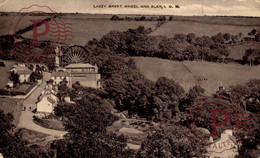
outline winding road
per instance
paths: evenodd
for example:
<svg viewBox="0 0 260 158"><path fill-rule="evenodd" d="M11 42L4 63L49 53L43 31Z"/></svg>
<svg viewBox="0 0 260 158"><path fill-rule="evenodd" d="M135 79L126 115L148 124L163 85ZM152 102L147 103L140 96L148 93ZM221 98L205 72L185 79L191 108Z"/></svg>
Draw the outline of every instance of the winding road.
<svg viewBox="0 0 260 158"><path fill-rule="evenodd" d="M25 128L31 130L32 130L46 134L50 135L48 139L49 140L57 139L61 139L67 132L65 131L61 131L49 129L45 128L34 123L33 120L34 113L31 111L33 110L37 107L36 106L37 99L41 93L44 89L46 85L46 80L47 82L50 78L51 74L47 72L43 72L43 80L42 82L29 97L24 100L23 106L25 107L25 111L22 111L20 116L19 121L17 125L17 128ZM29 110L29 107L31 107L31 110Z"/></svg>

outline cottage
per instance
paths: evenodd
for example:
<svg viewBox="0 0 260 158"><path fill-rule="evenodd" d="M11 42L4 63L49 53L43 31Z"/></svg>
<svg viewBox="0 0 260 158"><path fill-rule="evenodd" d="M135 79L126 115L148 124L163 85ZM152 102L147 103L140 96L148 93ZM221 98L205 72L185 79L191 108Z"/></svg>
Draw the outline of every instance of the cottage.
<svg viewBox="0 0 260 158"><path fill-rule="evenodd" d="M60 71L54 72L51 74L51 79L53 80L53 84L56 85L60 84L63 80L66 80L68 85L70 81L69 75L70 76L68 72L62 70L58 70Z"/></svg>
<svg viewBox="0 0 260 158"><path fill-rule="evenodd" d="M32 74L32 70L28 69L25 65L26 64L17 64L19 65L14 65L12 69L11 68L10 72L15 72L13 73L18 74L19 78L19 82L22 83L31 81L30 80L30 75Z"/></svg>
<svg viewBox="0 0 260 158"><path fill-rule="evenodd" d="M19 82L22 83L26 82L30 82L30 76L32 72L32 71L28 69L29 70L18 70L17 73L19 76Z"/></svg>
<svg viewBox="0 0 260 158"><path fill-rule="evenodd" d="M41 94L38 98L38 102L36 103L37 111L35 115L40 117L47 116L52 113L53 113L54 107L57 105L58 99L56 95L57 93L57 89L55 87L57 86L53 86L49 84L48 84L44 90L43 90Z"/></svg>
<svg viewBox="0 0 260 158"><path fill-rule="evenodd" d="M43 95L39 101L39 102L36 103L37 107L37 112L36 112L37 114L35 115L42 116L46 116L52 113L53 113L54 108L57 104L56 100L50 95Z"/></svg>

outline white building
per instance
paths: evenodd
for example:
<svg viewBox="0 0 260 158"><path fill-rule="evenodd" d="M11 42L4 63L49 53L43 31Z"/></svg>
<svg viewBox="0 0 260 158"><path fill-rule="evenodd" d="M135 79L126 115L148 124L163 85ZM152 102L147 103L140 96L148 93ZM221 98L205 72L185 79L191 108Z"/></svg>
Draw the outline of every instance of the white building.
<svg viewBox="0 0 260 158"><path fill-rule="evenodd" d="M71 82L72 80L71 84L73 84L78 81L83 86L95 88L101 88L101 76L98 72L98 67L97 65L93 65L86 63L78 63L76 64L71 64L67 66L66 67L67 72L71 73L70 74Z"/></svg>
<svg viewBox="0 0 260 158"><path fill-rule="evenodd" d="M30 82L30 76L32 72L31 70L18 70L17 73L19 76L19 82L22 83L26 82Z"/></svg>
<svg viewBox="0 0 260 158"><path fill-rule="evenodd" d="M37 111L35 115L41 117L47 116L54 112L54 107L57 106L58 100L57 95L56 97L57 91L57 90L56 86L52 86L51 84L48 84L44 90L42 92L38 99L38 102L36 103Z"/></svg>
<svg viewBox="0 0 260 158"><path fill-rule="evenodd" d="M53 84L56 85L60 84L64 79L68 82L66 83L69 84L70 80L69 76L70 74L68 72L61 70L54 72L51 74L51 79L54 81Z"/></svg>
<svg viewBox="0 0 260 158"><path fill-rule="evenodd" d="M54 108L57 104L57 103L54 98L50 95L43 95L39 101L39 102L36 103L37 107L37 114L35 115L42 116L46 116L54 112Z"/></svg>
<svg viewBox="0 0 260 158"><path fill-rule="evenodd" d="M22 83L26 82L30 82L30 75L32 74L32 70L31 70L24 65L26 64L17 64L19 65L14 65L12 69L11 68L10 72L14 72L14 73L19 75L19 82Z"/></svg>
<svg viewBox="0 0 260 158"><path fill-rule="evenodd" d="M230 129L226 129L221 135L220 139L216 140L209 144L206 148L207 152L205 156L207 157L205 158L217 158L215 157L227 158L236 157L234 156L238 155L238 149L239 145L236 139L233 135L233 131ZM213 140L211 136L210 141L210 142Z"/></svg>

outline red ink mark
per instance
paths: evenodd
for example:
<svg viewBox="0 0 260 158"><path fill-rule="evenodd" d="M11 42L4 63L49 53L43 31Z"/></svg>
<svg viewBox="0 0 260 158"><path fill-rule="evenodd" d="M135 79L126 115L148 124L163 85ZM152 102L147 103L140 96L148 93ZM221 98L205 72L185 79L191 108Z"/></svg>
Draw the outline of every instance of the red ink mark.
<svg viewBox="0 0 260 158"><path fill-rule="evenodd" d="M37 38L39 36L43 36L47 34L49 31L49 23L47 21L39 19L34 20L33 18L32 20L30 20L33 24L33 42L29 45L34 46L40 46L40 42L39 44ZM45 31L41 33L38 33L37 30L37 26L38 28L37 24L39 23L44 23L45 27Z"/></svg>
<svg viewBox="0 0 260 158"><path fill-rule="evenodd" d="M58 43L63 43L66 41L72 40L72 23L64 23L62 19L59 17L59 13L55 12L47 6L40 6L35 4L26 8L22 8L16 15L12 17L8 32L9 36L9 43L14 51L13 51L18 57L26 62L43 63L55 60L54 59L55 51L54 51ZM24 34L27 32L32 32L30 33ZM37 16L37 18L34 17Z"/></svg>
<svg viewBox="0 0 260 158"><path fill-rule="evenodd" d="M218 126L222 126L227 124L229 120L229 115L227 111L219 109L215 109L217 110L210 110L210 111L212 114L212 131L210 135L211 136L219 136L221 135L217 133L216 128ZM224 114L225 118L225 120L223 122L217 123L217 113L221 113Z"/></svg>
<svg viewBox="0 0 260 158"><path fill-rule="evenodd" d="M229 98L223 96L213 95L214 96L202 98L196 102L197 103L190 108L190 116L187 120L188 126L190 126L192 131L189 135L193 140L193 142L207 152L213 152L219 154L223 153L225 151L230 150L239 145L238 143L242 138L244 132L249 131L252 126L253 122L251 116L250 118L250 113L247 113L240 109L240 107ZM211 129L206 129L210 131L207 138L203 137L198 131L196 124L197 119L200 114L206 115L204 111L208 109L208 114L212 117L206 121L211 123ZM217 131L218 128L225 128L224 132L220 134ZM214 141L213 136L217 137ZM223 116L220 119L219 116ZM209 140L208 137L212 137Z"/></svg>

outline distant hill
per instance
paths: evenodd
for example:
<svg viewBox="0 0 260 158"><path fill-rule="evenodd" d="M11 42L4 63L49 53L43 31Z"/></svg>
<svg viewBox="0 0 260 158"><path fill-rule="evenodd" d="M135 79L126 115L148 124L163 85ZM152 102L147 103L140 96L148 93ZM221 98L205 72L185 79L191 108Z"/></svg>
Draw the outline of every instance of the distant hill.
<svg viewBox="0 0 260 158"><path fill-rule="evenodd" d="M186 61L182 62L166 60L164 59L145 57L133 57L137 65L137 67L144 76L153 81L155 81L160 77L164 76L177 82L188 92L189 88L196 84L198 84L206 90L206 94L209 95L215 93L218 89L218 87L222 85L227 88L231 85L234 85L246 83L250 79L260 79L260 75L259 70L260 66L251 66L253 67L243 65L233 64L216 63L201 61ZM201 80L197 80L200 78Z"/></svg>
<svg viewBox="0 0 260 158"><path fill-rule="evenodd" d="M260 25L260 18L246 17L225 17L203 16L173 16L172 21L168 21L150 35L160 35L170 37L177 33L182 33L186 34L190 33L194 33L198 36L206 35L209 36L217 34L218 32L234 34L239 34L237 33L242 32L245 37L253 28L258 29ZM78 14L66 13L59 16L66 23L72 23L72 30L73 34L72 41L68 41L72 44L77 44L84 45L94 38L99 39L106 34L113 30L120 31L125 31L128 29L135 29L141 25L147 28L153 28L157 25L157 21L129 21L125 20L119 21L114 21L108 20L113 16L108 14ZM14 13L8 13L8 15L2 13L0 21L0 35L5 35L8 33L8 29L10 25L10 21ZM37 16L26 17L21 21L17 27L17 30L25 28L32 24L28 19L35 18L40 18ZM30 31L26 33L25 32L24 37L28 38L32 38L32 31ZM119 17L134 17L142 15L119 15ZM49 40L48 36L40 36L38 40ZM44 32L44 26L39 26L39 32ZM157 15L144 15L147 17L155 16ZM166 16L166 19L169 19L169 16ZM47 18L43 16L42 18Z"/></svg>

